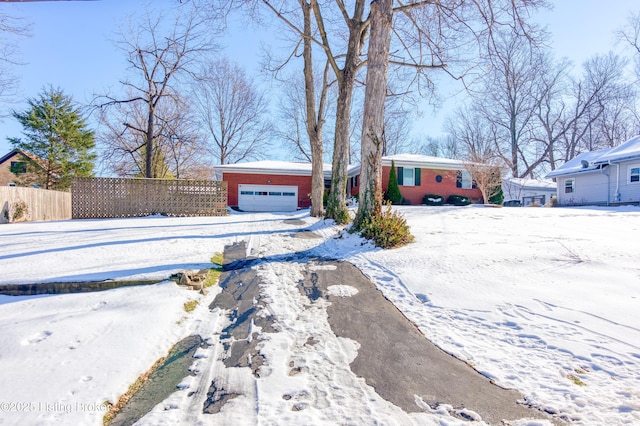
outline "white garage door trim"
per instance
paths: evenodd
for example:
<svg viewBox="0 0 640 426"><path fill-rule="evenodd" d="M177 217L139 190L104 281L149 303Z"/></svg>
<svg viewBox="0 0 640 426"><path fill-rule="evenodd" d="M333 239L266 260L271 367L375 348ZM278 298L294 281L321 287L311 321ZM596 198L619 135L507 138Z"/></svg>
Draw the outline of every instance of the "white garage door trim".
<svg viewBox="0 0 640 426"><path fill-rule="evenodd" d="M298 207L298 186L260 185L238 184L238 206L241 211L256 212L296 211Z"/></svg>

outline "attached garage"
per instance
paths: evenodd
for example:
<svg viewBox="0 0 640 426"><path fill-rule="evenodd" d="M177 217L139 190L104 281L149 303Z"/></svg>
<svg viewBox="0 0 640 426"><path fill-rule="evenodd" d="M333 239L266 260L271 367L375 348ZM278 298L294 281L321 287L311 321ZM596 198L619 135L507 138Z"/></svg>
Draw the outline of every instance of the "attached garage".
<svg viewBox="0 0 640 426"><path fill-rule="evenodd" d="M256 212L271 211L275 212L290 211L311 207L311 180L312 168L310 163L298 163L270 160L254 162L213 166L217 180L228 182L228 206L244 211ZM323 173L325 182L331 182L331 165L323 164ZM349 172L349 181L352 182L355 176L359 171L359 167L352 167Z"/></svg>
<svg viewBox="0 0 640 426"><path fill-rule="evenodd" d="M298 186L268 185L260 185L238 184L238 208L243 211L252 212L281 211L295 211L298 207Z"/></svg>

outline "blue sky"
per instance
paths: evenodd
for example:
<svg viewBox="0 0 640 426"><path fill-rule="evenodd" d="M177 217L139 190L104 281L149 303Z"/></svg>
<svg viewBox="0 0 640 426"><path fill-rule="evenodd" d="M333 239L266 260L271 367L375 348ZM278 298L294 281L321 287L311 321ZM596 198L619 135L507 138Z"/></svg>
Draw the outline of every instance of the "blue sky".
<svg viewBox="0 0 640 426"><path fill-rule="evenodd" d="M134 12L143 10L147 2L143 0L99 0L95 1L61 1L10 3L0 2L0 9L21 16L32 23L30 38L20 41L21 59L27 64L16 68L16 72L21 78L21 98L36 97L43 87L50 85L61 88L78 102L83 103L90 101L94 93L102 93L111 88L116 90L119 82L126 74L123 54L115 48L110 40L116 39L120 23ZM624 24L629 12L640 10L637 0L558 0L553 11L541 13L537 18L542 23L548 25L553 35L553 45L558 57L567 57L579 65L586 59L596 53L605 53L612 49L619 50L614 43L613 32ZM246 67L248 73L258 73L260 36L243 27L242 31L237 31L227 38L226 54ZM5 118L0 124L0 156L12 148L5 138L21 136L21 128L14 118ZM442 112L426 116L425 133L437 135L447 108L446 102ZM156 0L148 3L160 6L176 4L178 0ZM20 110L26 108L25 102L11 107Z"/></svg>

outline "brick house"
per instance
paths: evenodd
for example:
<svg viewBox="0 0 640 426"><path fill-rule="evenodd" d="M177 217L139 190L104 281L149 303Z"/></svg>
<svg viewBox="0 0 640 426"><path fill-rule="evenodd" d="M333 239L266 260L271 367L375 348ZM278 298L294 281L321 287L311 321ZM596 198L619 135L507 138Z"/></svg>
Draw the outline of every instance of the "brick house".
<svg viewBox="0 0 640 426"><path fill-rule="evenodd" d="M17 184L21 177L26 177L35 171L30 169L38 167L38 159L32 155L19 149L15 149L4 156L0 158L0 186L6 186L12 184Z"/></svg>
<svg viewBox="0 0 640 426"><path fill-rule="evenodd" d="M387 192L389 176L392 160L395 165L400 190L404 199L412 205L419 205L423 203L423 197L427 194L434 194L442 196L445 200L451 195L459 195L468 197L471 201L482 202L482 194L473 184L470 173L465 169L464 161L414 154L399 154L382 158L382 170L383 190Z"/></svg>
<svg viewBox="0 0 640 426"><path fill-rule="evenodd" d="M214 166L216 179L228 182L228 205L244 211L290 211L311 206L311 164L279 161L258 161L247 163L222 165ZM403 154L382 158L383 191L387 190L392 159L397 169L400 190L405 200L411 204L420 205L425 194L436 194L446 198L452 194L466 196L473 200L481 200L482 196L479 190L473 187L471 179L462 161L411 154ZM348 167L348 178L347 189L348 195L355 195L359 192L360 164ZM330 187L331 165L324 164L325 189Z"/></svg>
<svg viewBox="0 0 640 426"><path fill-rule="evenodd" d="M311 163L303 163L267 160L254 162L214 166L216 179L228 182L228 205L244 211L291 211L301 208L308 208L311 204ZM326 188L330 187L331 175L331 165L325 164L323 168ZM353 166L351 167L349 175L351 182Z"/></svg>

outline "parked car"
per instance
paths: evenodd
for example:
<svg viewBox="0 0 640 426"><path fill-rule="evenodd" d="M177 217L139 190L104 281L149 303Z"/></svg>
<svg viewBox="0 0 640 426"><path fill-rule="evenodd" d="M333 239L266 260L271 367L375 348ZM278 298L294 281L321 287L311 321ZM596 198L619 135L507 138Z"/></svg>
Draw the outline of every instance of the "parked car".
<svg viewBox="0 0 640 426"><path fill-rule="evenodd" d="M514 199L515 200L510 200L504 201L503 206L506 207L521 207L522 205L520 200Z"/></svg>

